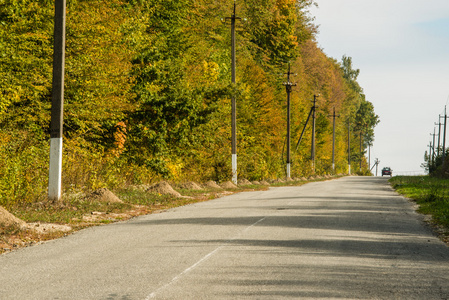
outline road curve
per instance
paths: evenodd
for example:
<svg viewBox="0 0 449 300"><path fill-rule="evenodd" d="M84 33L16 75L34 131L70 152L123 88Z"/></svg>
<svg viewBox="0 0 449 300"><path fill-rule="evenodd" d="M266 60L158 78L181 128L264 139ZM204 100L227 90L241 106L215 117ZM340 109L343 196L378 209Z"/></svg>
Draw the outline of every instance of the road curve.
<svg viewBox="0 0 449 300"><path fill-rule="evenodd" d="M387 179L372 177L346 177L337 180L310 183L299 187L279 187L264 191L240 193L206 202L199 203L110 225L90 228L64 238L0 256L0 299L244 299L449 299L449 248L431 233L414 211L411 203L394 192L389 186Z"/></svg>

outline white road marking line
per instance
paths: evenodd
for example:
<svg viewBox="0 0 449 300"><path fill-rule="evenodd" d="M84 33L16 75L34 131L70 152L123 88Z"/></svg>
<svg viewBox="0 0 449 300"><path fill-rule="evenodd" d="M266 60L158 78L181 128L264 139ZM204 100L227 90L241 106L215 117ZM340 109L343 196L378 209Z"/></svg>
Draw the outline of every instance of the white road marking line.
<svg viewBox="0 0 449 300"><path fill-rule="evenodd" d="M227 243L220 246L215 249L203 257L198 261L194 264L186 269L182 272L176 276L169 282L164 285L153 292L146 297L145 300L148 300L153 298L161 291L165 289L171 285L179 279L179 278L188 273L194 269L203 262L209 258L224 247L226 246L226 244L235 240L241 236L241 235L254 226L266 219L266 217L263 217L243 230L237 235L231 239L228 240Z"/></svg>

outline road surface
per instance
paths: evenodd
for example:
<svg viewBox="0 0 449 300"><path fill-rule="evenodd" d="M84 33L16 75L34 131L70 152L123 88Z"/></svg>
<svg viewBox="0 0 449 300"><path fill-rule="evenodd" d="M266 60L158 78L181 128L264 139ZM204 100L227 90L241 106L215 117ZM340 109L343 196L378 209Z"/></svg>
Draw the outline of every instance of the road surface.
<svg viewBox="0 0 449 300"><path fill-rule="evenodd" d="M278 187L271 190L240 193L209 201L186 206L120 223L87 229L67 237L0 256L0 299L262 299L449 299L449 248L431 233L414 211L410 202L397 194L389 187L387 179L372 177L346 177L337 180L310 183L299 187Z"/></svg>

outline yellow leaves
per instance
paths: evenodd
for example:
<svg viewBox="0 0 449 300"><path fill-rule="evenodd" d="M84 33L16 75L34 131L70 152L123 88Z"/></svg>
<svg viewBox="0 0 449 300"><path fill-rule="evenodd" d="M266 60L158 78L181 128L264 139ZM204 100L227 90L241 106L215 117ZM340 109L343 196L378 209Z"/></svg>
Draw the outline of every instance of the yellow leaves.
<svg viewBox="0 0 449 300"><path fill-rule="evenodd" d="M112 152L114 156L119 157L122 152L123 152L125 147L123 146L125 145L127 132L125 123L121 121L122 122L118 122L116 126L116 130L113 135L114 137L114 145L115 147Z"/></svg>
<svg viewBox="0 0 449 300"><path fill-rule="evenodd" d="M169 161L168 159L164 160L166 161L166 166L169 171L171 175L174 180L178 180L182 175L182 171L184 166L184 164L180 158L179 158L174 161Z"/></svg>
<svg viewBox="0 0 449 300"><path fill-rule="evenodd" d="M210 83L217 81L220 72L219 67L220 66L216 63L212 61L212 62L203 61L202 63L202 67L203 79L205 82Z"/></svg>

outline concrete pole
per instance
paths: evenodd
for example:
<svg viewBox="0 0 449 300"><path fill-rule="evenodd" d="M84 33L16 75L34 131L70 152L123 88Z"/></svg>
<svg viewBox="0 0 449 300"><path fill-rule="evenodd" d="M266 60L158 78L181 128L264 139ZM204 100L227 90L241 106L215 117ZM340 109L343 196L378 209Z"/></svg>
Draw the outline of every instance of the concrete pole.
<svg viewBox="0 0 449 300"><path fill-rule="evenodd" d="M439 115L439 119L438 124L436 123L434 124L439 126L438 135L438 141L437 152L437 156L441 155L440 154L440 152L441 138L440 140L441 134L441 125L442 125L440 121L441 117L441 115Z"/></svg>
<svg viewBox="0 0 449 300"><path fill-rule="evenodd" d="M312 138L311 153L312 169L312 173L315 173L315 156L316 150L315 139L316 119L316 105L317 97L320 95L314 95L313 105L312 118Z"/></svg>
<svg viewBox="0 0 449 300"><path fill-rule="evenodd" d="M442 163L444 166L446 152L445 148L446 136L446 122L447 118L446 109L446 105L445 108L444 121L443 138L442 159Z"/></svg>
<svg viewBox="0 0 449 300"><path fill-rule="evenodd" d="M362 149L362 131L360 131L360 156L359 171L361 174L362 170L362 160L363 156Z"/></svg>
<svg viewBox="0 0 449 300"><path fill-rule="evenodd" d="M287 77L287 82L283 83L284 86L285 84L287 95L287 164L286 168L287 178L291 177L290 173L291 169L291 160L290 143L291 145L290 138L290 109L291 105L290 96L292 90L292 86L296 86L296 84L291 83L290 80L290 75L292 74L290 71L290 64L288 64L288 72L286 73Z"/></svg>
<svg viewBox="0 0 449 300"><path fill-rule="evenodd" d="M287 178L291 178L290 170L291 166L290 147L290 95L291 91L290 74L290 64L288 65L287 82L286 86L287 96Z"/></svg>
<svg viewBox="0 0 449 300"><path fill-rule="evenodd" d="M51 113L50 136L50 153L49 176L48 196L49 200L55 202L61 200L62 170L62 149L63 143L62 139L63 117L64 87L65 44L66 0L55 0L54 44L53 65L52 101Z"/></svg>
<svg viewBox="0 0 449 300"><path fill-rule="evenodd" d="M351 173L351 159L350 152L351 154L350 143L350 122L348 119L348 148L347 146L348 150L348 175L352 174Z"/></svg>
<svg viewBox="0 0 449 300"><path fill-rule="evenodd" d="M332 166L333 174L335 174L335 145L336 127L336 117L339 117L339 115L336 115L335 111L335 107L333 107L333 115L331 115L333 118L333 136L332 153Z"/></svg>

